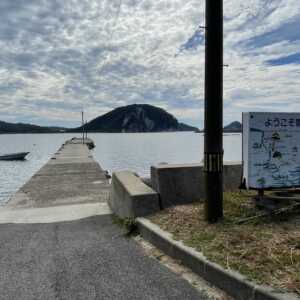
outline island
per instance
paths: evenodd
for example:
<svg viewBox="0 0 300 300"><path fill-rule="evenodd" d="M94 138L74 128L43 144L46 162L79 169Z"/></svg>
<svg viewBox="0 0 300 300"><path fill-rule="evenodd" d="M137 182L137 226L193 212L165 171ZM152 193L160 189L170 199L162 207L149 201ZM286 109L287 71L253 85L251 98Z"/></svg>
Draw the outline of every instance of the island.
<svg viewBox="0 0 300 300"><path fill-rule="evenodd" d="M119 107L90 121L82 127L82 126L75 128L67 128L56 126L51 127L22 123L11 123L0 121L0 134L23 133L67 133L87 131L88 132L119 133L134 133L157 132L193 132L202 133L205 131L198 128L181 122L165 110L164 109L147 104L133 104L128 106ZM235 121L224 127L224 133L240 133L242 129L242 123Z"/></svg>

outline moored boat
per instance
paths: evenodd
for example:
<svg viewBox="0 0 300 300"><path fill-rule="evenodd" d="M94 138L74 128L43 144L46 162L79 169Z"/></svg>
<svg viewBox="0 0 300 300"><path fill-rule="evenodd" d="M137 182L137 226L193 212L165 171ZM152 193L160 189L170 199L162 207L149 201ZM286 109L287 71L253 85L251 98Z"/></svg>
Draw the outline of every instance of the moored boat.
<svg viewBox="0 0 300 300"><path fill-rule="evenodd" d="M14 153L2 155L0 155L0 160L10 161L15 160L24 160L27 155L30 153L28 152L20 152L18 153Z"/></svg>

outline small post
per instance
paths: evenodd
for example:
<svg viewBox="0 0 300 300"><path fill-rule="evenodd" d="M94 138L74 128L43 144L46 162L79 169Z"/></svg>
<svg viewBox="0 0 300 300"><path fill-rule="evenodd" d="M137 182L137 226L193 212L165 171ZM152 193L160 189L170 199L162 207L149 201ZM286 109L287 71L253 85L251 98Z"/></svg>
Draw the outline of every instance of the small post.
<svg viewBox="0 0 300 300"><path fill-rule="evenodd" d="M85 121L85 134L86 140L88 137L87 128L86 124L87 126L87 121Z"/></svg>
<svg viewBox="0 0 300 300"><path fill-rule="evenodd" d="M84 132L84 111L82 111L82 144L84 144L84 137L85 139Z"/></svg>
<svg viewBox="0 0 300 300"><path fill-rule="evenodd" d="M208 222L212 223L216 222L223 217L223 0L206 0L206 35L205 58L205 110L204 163L205 193L205 218Z"/></svg>

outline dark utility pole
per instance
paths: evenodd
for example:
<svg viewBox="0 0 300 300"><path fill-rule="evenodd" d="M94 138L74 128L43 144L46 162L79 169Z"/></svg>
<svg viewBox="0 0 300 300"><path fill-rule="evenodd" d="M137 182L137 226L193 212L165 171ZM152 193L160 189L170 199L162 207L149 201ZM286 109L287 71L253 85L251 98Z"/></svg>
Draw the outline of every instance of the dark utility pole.
<svg viewBox="0 0 300 300"><path fill-rule="evenodd" d="M223 217L223 0L206 0L206 39L205 62L205 125L204 166L205 187L206 191L205 204L205 217L208 222L216 222Z"/></svg>

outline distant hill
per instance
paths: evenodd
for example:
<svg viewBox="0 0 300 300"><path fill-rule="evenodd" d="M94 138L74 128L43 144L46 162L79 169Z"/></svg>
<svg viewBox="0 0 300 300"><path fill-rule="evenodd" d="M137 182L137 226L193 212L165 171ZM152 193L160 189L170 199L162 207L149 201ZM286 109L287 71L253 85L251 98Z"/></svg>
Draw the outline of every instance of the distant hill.
<svg viewBox="0 0 300 300"><path fill-rule="evenodd" d="M242 132L242 124L240 122L236 121L233 122L228 125L224 127L224 132L230 132L235 133L235 132L237 133Z"/></svg>
<svg viewBox="0 0 300 300"><path fill-rule="evenodd" d="M240 122L236 121L234 121L223 128L223 132L226 133L241 133L242 131L242 124ZM200 132L204 133L204 129L203 129Z"/></svg>
<svg viewBox="0 0 300 300"><path fill-rule="evenodd" d="M180 122L171 114L160 108L146 104L135 104L117 108L103 115L96 118L85 125L85 130L95 132L153 132L188 131L199 131L199 129ZM80 131L83 127L80 127L74 130Z"/></svg>
<svg viewBox="0 0 300 300"><path fill-rule="evenodd" d="M199 128L188 125L184 123L179 123L178 125L179 131L189 131L200 132Z"/></svg>
<svg viewBox="0 0 300 300"><path fill-rule="evenodd" d="M205 131L197 128L180 122L173 116L161 108L145 104L135 104L115 109L108 113L98 117L86 124L85 127L87 131L98 132L153 132L176 131L188 131L201 132ZM11 123L0 121L0 134L11 133L50 133L73 132L77 132L82 130L82 127L71 129L60 127L49 127L23 123ZM224 132L238 133L242 132L242 123L235 121L224 127Z"/></svg>
<svg viewBox="0 0 300 300"><path fill-rule="evenodd" d="M44 127L30 124L20 123L11 123L0 121L0 134L11 133L52 133L65 132L66 130L65 128L57 127Z"/></svg>

